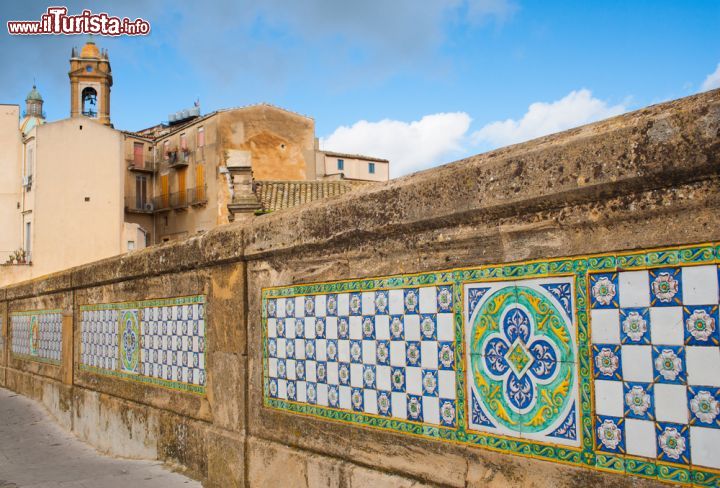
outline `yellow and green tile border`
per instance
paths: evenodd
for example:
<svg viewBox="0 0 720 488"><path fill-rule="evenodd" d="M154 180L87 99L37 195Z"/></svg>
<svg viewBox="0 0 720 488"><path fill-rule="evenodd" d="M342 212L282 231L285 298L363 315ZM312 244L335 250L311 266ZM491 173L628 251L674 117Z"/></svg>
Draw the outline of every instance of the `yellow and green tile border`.
<svg viewBox="0 0 720 488"><path fill-rule="evenodd" d="M206 391L205 386L145 376L139 373L135 374L121 371L95 367L79 363L79 370L87 372L107 376L122 380L140 383L151 386L160 387L176 391L201 395L205 395ZM128 309L137 309L139 313L139 322L141 322L143 310L147 308L199 304L206 304L206 295L195 295L182 297L147 299L147 300L82 305L79 308L80 314L87 311L121 310ZM207 352L207 336L205 342L205 349Z"/></svg>
<svg viewBox="0 0 720 488"><path fill-rule="evenodd" d="M703 468L626 455L614 455L596 451L594 447L592 374L589 314L589 273L604 271L621 271L644 270L658 267L720 264L720 243L701 244L645 250L609 253L452 269L435 272L265 288L261 290L262 308L264 406L274 409L333 421L471 446L559 463L687 485L720 487L720 470ZM268 370L267 299L331 293L372 291L449 284L453 286L453 308L455 329L457 428L444 427L274 398L269 395ZM524 440L495 434L472 432L467 429L465 369L463 290L465 284L481 281L505 280L565 276L574 275L578 349L578 377L580 389L580 448Z"/></svg>

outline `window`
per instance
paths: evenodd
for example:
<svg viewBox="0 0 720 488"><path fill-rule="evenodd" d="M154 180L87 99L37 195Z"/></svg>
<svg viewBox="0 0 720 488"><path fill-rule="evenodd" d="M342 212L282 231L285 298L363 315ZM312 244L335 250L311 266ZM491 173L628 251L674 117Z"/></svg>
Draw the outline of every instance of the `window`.
<svg viewBox="0 0 720 488"><path fill-rule="evenodd" d="M144 210L147 202L147 176L136 176L136 190L135 194L136 198L136 209L140 210Z"/></svg>
<svg viewBox="0 0 720 488"><path fill-rule="evenodd" d="M90 87L87 87L83 89L81 96L82 102L82 115L93 118L97 118L97 93L95 89Z"/></svg>
<svg viewBox="0 0 720 488"><path fill-rule="evenodd" d="M26 222L26 228L25 245L26 261L29 262L31 261L31 222Z"/></svg>
<svg viewBox="0 0 720 488"><path fill-rule="evenodd" d="M34 154L34 150L31 146L31 148L28 148L27 154L26 169L26 176L31 177L32 177L33 173Z"/></svg>
<svg viewBox="0 0 720 488"><path fill-rule="evenodd" d="M128 241L127 242L127 250L130 251L134 250L135 248L135 241L130 240Z"/></svg>
<svg viewBox="0 0 720 488"><path fill-rule="evenodd" d="M342 159L338 159L337 162L337 169L340 170L344 170L344 160Z"/></svg>
<svg viewBox="0 0 720 488"><path fill-rule="evenodd" d="M204 127L199 127L197 133L197 146L200 147L204 147L205 143L205 134Z"/></svg>
<svg viewBox="0 0 720 488"><path fill-rule="evenodd" d="M164 157L166 160L169 156L169 146L170 142L169 140L165 140L163 144Z"/></svg>
<svg viewBox="0 0 720 488"><path fill-rule="evenodd" d="M180 146L183 151L187 151L188 147L186 134L184 133L183 132L180 136Z"/></svg>
<svg viewBox="0 0 720 488"><path fill-rule="evenodd" d="M374 162L370 162L368 166L368 169L370 174L374 174L375 172L375 164Z"/></svg>

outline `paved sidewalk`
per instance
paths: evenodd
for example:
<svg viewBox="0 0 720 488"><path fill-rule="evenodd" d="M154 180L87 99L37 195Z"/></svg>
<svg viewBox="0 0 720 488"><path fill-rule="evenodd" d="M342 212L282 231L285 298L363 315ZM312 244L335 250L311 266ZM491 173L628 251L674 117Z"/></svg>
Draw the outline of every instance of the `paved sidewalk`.
<svg viewBox="0 0 720 488"><path fill-rule="evenodd" d="M138 461L117 459L103 455L65 431L35 402L0 387L0 488L146 488L201 487L200 483L168 470L159 462Z"/></svg>

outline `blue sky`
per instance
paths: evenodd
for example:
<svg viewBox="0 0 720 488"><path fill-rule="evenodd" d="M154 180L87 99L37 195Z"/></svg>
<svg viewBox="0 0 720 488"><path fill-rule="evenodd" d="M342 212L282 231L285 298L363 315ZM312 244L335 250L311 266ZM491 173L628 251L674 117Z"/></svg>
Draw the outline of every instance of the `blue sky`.
<svg viewBox="0 0 720 488"><path fill-rule="evenodd" d="M199 97L203 111L267 101L313 117L324 148L389 156L395 176L670 99L683 97L720 84L720 1L563 2L510 0L409 0L348 2L323 0L246 2L234 0L206 1L168 0L68 1L69 13L79 13L82 8L151 21L151 36L135 38L96 38L97 45L109 50L113 72L112 119L117 128L135 130L167 119L168 113L190 106ZM71 46L84 44L85 36L12 37L0 34L0 103L22 103L35 77L51 121L69 114L68 61ZM36 20L50 4L28 0L0 5L3 25L8 20Z"/></svg>

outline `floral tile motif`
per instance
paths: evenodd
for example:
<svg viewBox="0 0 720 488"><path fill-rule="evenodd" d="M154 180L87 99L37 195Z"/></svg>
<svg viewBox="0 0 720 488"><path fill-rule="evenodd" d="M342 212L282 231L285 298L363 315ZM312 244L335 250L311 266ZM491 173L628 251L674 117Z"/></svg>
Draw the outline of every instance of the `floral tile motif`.
<svg viewBox="0 0 720 488"><path fill-rule="evenodd" d="M605 416L598 416L595 423L596 427L595 435L596 441L596 448L601 451L621 454L625 452L624 418Z"/></svg>
<svg viewBox="0 0 720 488"><path fill-rule="evenodd" d="M713 244L483 266L476 268L273 288L262 290L263 345L266 407L333 420L541 458L547 460L675 482L720 487L720 381L720 338L718 316L720 246Z"/></svg>
<svg viewBox="0 0 720 488"><path fill-rule="evenodd" d="M85 305L80 307L81 350L80 357L80 369L92 372L111 375L195 393L204 393L205 379L205 348L204 295L126 303ZM276 338L270 347L280 356L291 359L297 354L295 341L285 339L284 322ZM287 364L284 359L274 363L275 370L287 375ZM288 308L283 303L283 310L272 309L274 315L288 313Z"/></svg>
<svg viewBox="0 0 720 488"><path fill-rule="evenodd" d="M593 344L593 362L595 374L595 378L620 381L622 378L621 348L619 346L610 344Z"/></svg>
<svg viewBox="0 0 720 488"><path fill-rule="evenodd" d="M712 346L716 346L720 345L720 336L718 333L718 327L720 324L718 320L718 305L708 305L706 306L687 306L683 307L683 320L685 336L685 344L689 345Z"/></svg>
<svg viewBox="0 0 720 488"><path fill-rule="evenodd" d="M591 300L591 308L595 309L610 308L619 308L618 295L618 277L617 273L598 273L590 276Z"/></svg>
<svg viewBox="0 0 720 488"><path fill-rule="evenodd" d="M474 393L468 405L469 412L483 412L482 421L476 423L470 415L469 427L474 430L531 438L543 441L573 445L579 445L578 435L567 437L550 437L552 433L564 424L578 399L576 328L567 306L557 294L548 290L547 284L572 286L573 280L569 277L472 284L465 287L466 300L470 300L472 289L487 288L486 292L476 305L473 316L466 316L466 348L469 361L466 381Z"/></svg>
<svg viewBox="0 0 720 488"><path fill-rule="evenodd" d="M720 428L720 388L707 387L701 386L692 386L688 388L688 404L690 415L690 424L705 427Z"/></svg>
<svg viewBox="0 0 720 488"><path fill-rule="evenodd" d="M650 305L653 307L674 306L682 305L682 291L681 268L661 268L649 270L651 301Z"/></svg>
<svg viewBox="0 0 720 488"><path fill-rule="evenodd" d="M686 378L685 351L683 347L675 346L654 346L652 351L653 357L653 365L655 369L655 374L654 381L657 383L686 383Z"/></svg>
<svg viewBox="0 0 720 488"><path fill-rule="evenodd" d="M664 461L675 463L689 464L690 460L690 449L689 430L688 426L684 424L664 423L656 423L658 449L658 459Z"/></svg>
<svg viewBox="0 0 720 488"><path fill-rule="evenodd" d="M624 382L624 416L627 418L633 418L649 420L654 420L654 414L653 389L653 383Z"/></svg>
<svg viewBox="0 0 720 488"><path fill-rule="evenodd" d="M119 313L119 322L120 332L116 339L119 344L119 349L120 367L122 371L133 373L139 373L140 328L139 312L136 308L131 310L121 310Z"/></svg>
<svg viewBox="0 0 720 488"><path fill-rule="evenodd" d="M648 308L625 308L620 310L621 340L622 344L650 344L650 320Z"/></svg>

